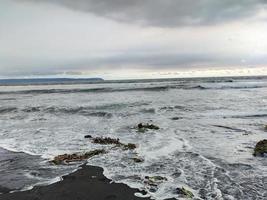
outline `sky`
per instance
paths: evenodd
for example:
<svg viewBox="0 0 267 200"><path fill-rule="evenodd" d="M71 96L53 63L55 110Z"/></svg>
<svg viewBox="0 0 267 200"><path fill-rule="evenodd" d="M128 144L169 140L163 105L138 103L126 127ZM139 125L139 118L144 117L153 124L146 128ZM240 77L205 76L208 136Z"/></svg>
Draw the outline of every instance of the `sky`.
<svg viewBox="0 0 267 200"><path fill-rule="evenodd" d="M0 78L55 77L101 77L107 79L147 78L192 77L204 76L267 75L267 0L115 0L0 0Z"/></svg>

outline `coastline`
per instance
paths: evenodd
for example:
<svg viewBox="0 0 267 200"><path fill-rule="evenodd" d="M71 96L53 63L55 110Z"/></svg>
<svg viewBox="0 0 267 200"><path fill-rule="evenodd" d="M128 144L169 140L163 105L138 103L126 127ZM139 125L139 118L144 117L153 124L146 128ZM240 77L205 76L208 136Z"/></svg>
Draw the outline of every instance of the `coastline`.
<svg viewBox="0 0 267 200"><path fill-rule="evenodd" d="M35 187L31 190L4 194L0 195L0 200L77 200L112 200L141 200L139 199L147 200L151 198L140 198L135 196L135 193L143 193L136 189L133 189L124 184L118 183L113 183L103 175L103 169L99 167L92 166L82 165L80 169L75 172L68 175L62 177L63 179L62 181L46 186L39 186Z"/></svg>

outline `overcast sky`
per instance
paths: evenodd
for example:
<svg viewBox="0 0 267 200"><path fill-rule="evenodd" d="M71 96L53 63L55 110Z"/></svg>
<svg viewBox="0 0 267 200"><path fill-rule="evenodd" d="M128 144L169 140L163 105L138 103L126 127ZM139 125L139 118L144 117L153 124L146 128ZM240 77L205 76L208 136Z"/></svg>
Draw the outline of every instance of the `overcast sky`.
<svg viewBox="0 0 267 200"><path fill-rule="evenodd" d="M267 74L267 0L74 0L0 0L0 77L93 77L98 76L109 79L124 78L146 78L192 76L204 76L247 75Z"/></svg>

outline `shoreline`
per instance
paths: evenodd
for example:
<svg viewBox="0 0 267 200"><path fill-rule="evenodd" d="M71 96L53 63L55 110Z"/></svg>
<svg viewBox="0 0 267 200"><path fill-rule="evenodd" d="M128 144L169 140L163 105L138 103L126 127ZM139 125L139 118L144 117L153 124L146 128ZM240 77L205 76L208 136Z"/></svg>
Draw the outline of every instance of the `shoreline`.
<svg viewBox="0 0 267 200"><path fill-rule="evenodd" d="M107 200L111 199L118 200L147 200L151 198L140 198L135 196L135 193L143 193L137 189L133 189L124 184L120 183L111 183L111 181L103 175L103 169L99 167L92 166L88 166L84 164L75 172L68 175L62 177L64 180L52 184L47 186L36 186L31 190L11 193L1 194L0 197L1 200L77 200Z"/></svg>

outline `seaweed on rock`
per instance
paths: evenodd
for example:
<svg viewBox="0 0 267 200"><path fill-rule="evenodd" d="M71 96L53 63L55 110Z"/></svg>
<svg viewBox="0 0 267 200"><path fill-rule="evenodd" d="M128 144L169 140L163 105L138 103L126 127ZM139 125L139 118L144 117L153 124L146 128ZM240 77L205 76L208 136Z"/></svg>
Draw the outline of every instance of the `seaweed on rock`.
<svg viewBox="0 0 267 200"><path fill-rule="evenodd" d="M254 149L254 151L253 155L256 156L264 156L265 153L267 156L267 139L263 140L262 140L257 143Z"/></svg>
<svg viewBox="0 0 267 200"><path fill-rule="evenodd" d="M137 148L138 147L134 144L130 143L126 144L120 143L119 146L122 147L123 150L132 150Z"/></svg>
<svg viewBox="0 0 267 200"><path fill-rule="evenodd" d="M92 138L92 143L104 145L110 145L112 144L116 146L114 147L119 147L123 149L124 150L132 150L138 147L134 144L130 143L127 144L121 143L119 139L116 139L108 137L95 137L97 138Z"/></svg>
<svg viewBox="0 0 267 200"><path fill-rule="evenodd" d="M65 154L56 156L51 162L56 165L63 164L67 164L71 162L79 162L90 158L97 155L106 153L106 151L102 149L97 149L99 150L94 150L87 152L83 153Z"/></svg>
<svg viewBox="0 0 267 200"><path fill-rule="evenodd" d="M194 196L194 194L190 191L186 189L183 187L181 188L177 188L176 190L178 194L183 196L185 198L193 198Z"/></svg>

